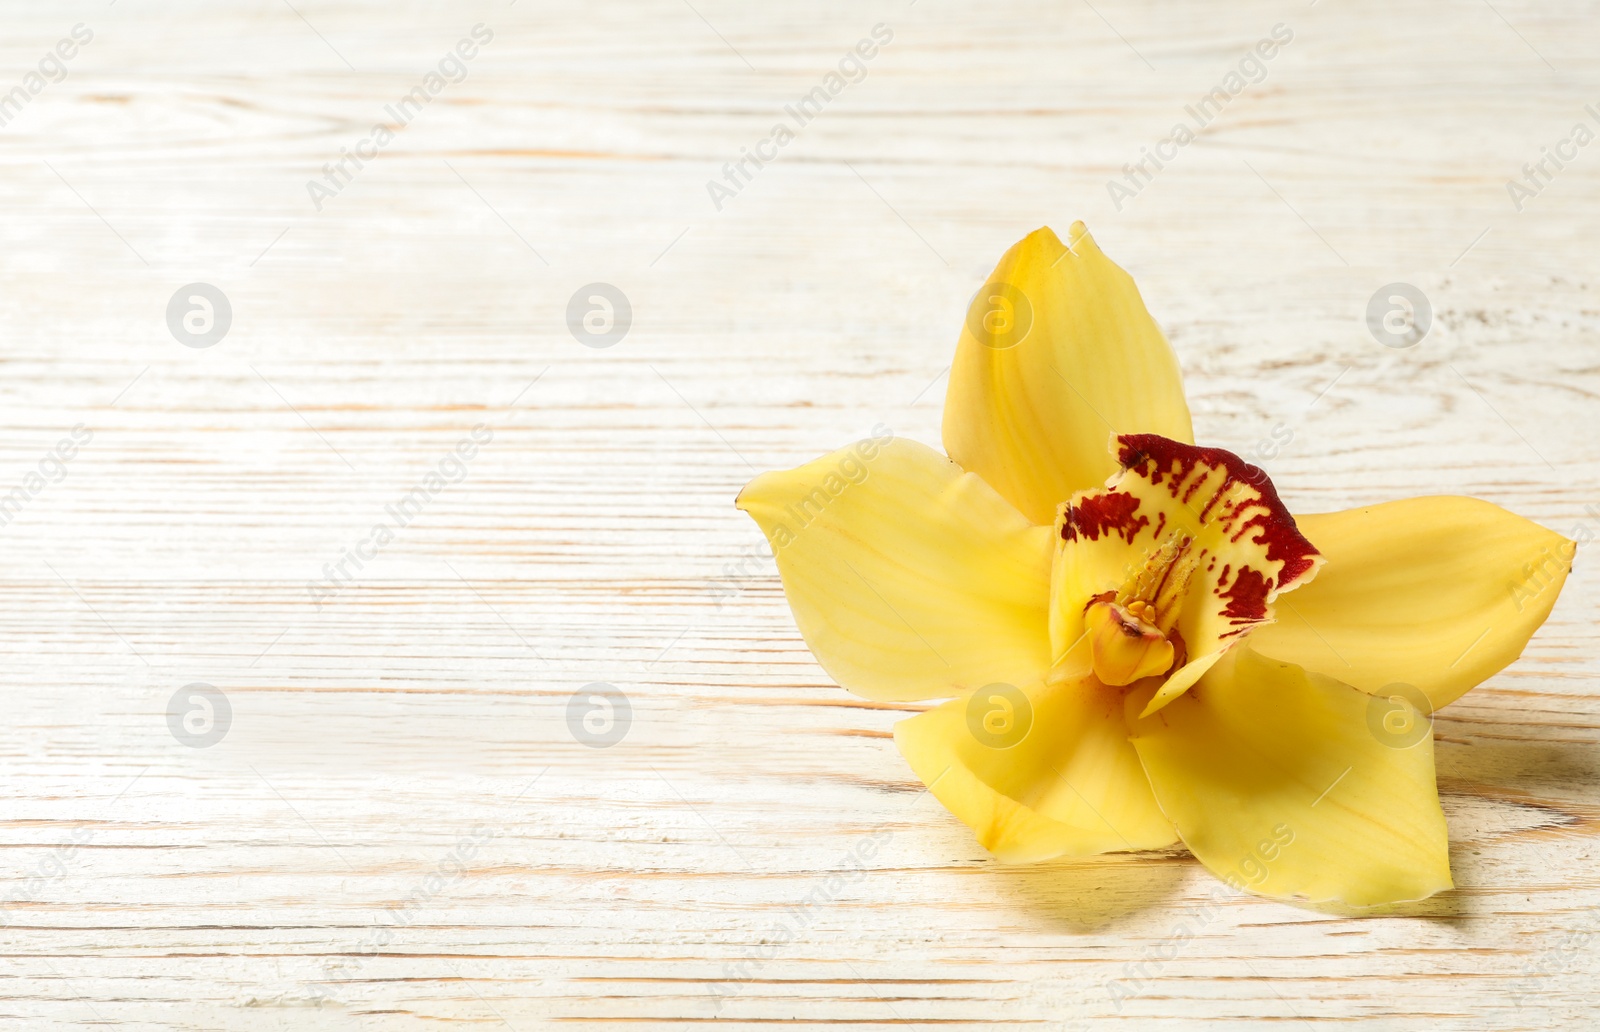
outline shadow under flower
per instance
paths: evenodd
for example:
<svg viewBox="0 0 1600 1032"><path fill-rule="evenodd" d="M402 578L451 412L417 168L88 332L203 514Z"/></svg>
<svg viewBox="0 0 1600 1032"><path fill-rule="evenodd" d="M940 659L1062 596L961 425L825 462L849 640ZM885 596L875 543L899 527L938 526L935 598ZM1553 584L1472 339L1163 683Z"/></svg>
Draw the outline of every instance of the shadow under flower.
<svg viewBox="0 0 1600 1032"><path fill-rule="evenodd" d="M1140 911L1161 906L1176 897L1192 858L1181 849L1107 854L1095 857L1056 860L1030 865L1006 865L990 862L986 872L999 891L1023 908L1057 926L1076 933L1098 932Z"/></svg>

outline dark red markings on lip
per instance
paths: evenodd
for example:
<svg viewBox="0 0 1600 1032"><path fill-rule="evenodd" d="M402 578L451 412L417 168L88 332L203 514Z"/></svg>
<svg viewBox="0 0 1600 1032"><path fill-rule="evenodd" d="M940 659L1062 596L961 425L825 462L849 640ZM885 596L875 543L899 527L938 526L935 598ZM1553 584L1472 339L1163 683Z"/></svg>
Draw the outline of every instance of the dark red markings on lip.
<svg viewBox="0 0 1600 1032"><path fill-rule="evenodd" d="M1267 598L1273 587L1273 580L1250 567L1241 567L1228 588L1218 593L1220 597L1227 600L1227 605L1221 615L1234 623L1259 622L1267 618Z"/></svg>
<svg viewBox="0 0 1600 1032"><path fill-rule="evenodd" d="M1253 530L1252 542L1266 547L1268 561L1283 563L1276 582L1280 585L1292 585L1312 569L1320 553L1301 533L1264 470L1223 449L1189 445L1152 434L1119 435L1117 457L1124 470L1133 470L1153 484L1166 483L1174 498L1186 479L1201 465L1223 469L1226 477L1206 506L1207 510L1236 483L1243 483L1260 495L1260 501L1247 506L1251 511L1231 537L1234 542ZM1191 494L1197 485L1190 484L1185 494ZM1239 513L1228 512L1229 520Z"/></svg>
<svg viewBox="0 0 1600 1032"><path fill-rule="evenodd" d="M1149 517L1137 514L1141 503L1135 495L1114 491L1108 491L1103 493L1087 495L1067 506L1060 533L1064 541L1075 541L1081 536L1091 541L1098 540L1102 534L1116 533L1130 543L1142 528L1149 524Z"/></svg>

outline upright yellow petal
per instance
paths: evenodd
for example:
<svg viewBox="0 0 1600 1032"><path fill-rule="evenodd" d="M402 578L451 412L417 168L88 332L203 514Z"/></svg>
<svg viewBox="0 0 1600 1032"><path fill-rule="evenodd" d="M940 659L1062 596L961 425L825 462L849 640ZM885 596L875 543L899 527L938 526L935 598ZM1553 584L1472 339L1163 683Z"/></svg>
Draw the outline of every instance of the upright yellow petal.
<svg viewBox="0 0 1600 1032"><path fill-rule="evenodd" d="M991 685L896 725L895 741L915 773L948 810L972 829L981 844L1003 862L1027 863L1064 855L1083 856L1112 851L1160 848L1176 842L1175 830L1159 810L1126 733L1120 693L1088 680L1045 687L1037 683L1020 688L1005 684Z"/></svg>
<svg viewBox="0 0 1600 1032"><path fill-rule="evenodd" d="M1206 867L1233 886L1269 897L1364 906L1419 899L1451 887L1445 822L1436 792L1431 733L1394 736L1391 705L1332 679L1259 655L1247 647L1228 651L1192 691L1135 725L1133 742L1163 811L1173 820L1186 845ZM1129 693L1129 716L1142 708L1152 691L1146 687ZM1410 710L1413 725L1426 719Z"/></svg>
<svg viewBox="0 0 1600 1032"><path fill-rule="evenodd" d="M984 482L925 446L907 440L873 438L789 471L762 474L744 488L736 503L756 520L768 537L797 626L822 667L842 686L872 699L911 700L951 696L996 681L1024 683L1037 679L1049 665L1047 619L1051 554L1050 528L1032 525Z"/></svg>
<svg viewBox="0 0 1600 1032"><path fill-rule="evenodd" d="M1335 513L1299 516L1299 524L1328 560L1316 579L1278 606L1278 623L1256 630L1250 642L1259 651L1329 675L1372 694L1398 684L1415 686L1438 709L1514 661L1551 610L1570 568L1577 545L1562 536L1492 504L1472 498L1440 496L1409 499Z"/></svg>
<svg viewBox="0 0 1600 1032"><path fill-rule="evenodd" d="M1192 429L1175 354L1148 312L1132 278L1103 254L1081 222L1072 224L1070 251L1048 227L1034 231L1005 254L970 306L951 370L943 423L946 452L963 468L979 474L1036 524L1050 524L1057 505L1079 490L1100 486L1117 468L1104 449L1108 434L1149 432L1192 443Z"/></svg>

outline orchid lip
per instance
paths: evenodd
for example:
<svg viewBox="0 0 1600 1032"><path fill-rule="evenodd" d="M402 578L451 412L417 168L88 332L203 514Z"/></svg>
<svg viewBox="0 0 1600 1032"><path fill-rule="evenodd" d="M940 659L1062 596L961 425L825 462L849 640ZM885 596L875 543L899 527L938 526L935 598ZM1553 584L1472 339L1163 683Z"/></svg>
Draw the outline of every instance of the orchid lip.
<svg viewBox="0 0 1600 1032"><path fill-rule="evenodd" d="M1103 487L1079 492L1058 508L1055 532L1057 555L1052 574L1052 644L1055 660L1048 681L1054 683L1091 672L1106 686L1124 686L1149 677L1165 679L1146 712L1155 712L1192 686L1221 653L1240 644L1252 630L1276 619L1272 604L1279 594L1309 581L1324 560L1301 533L1264 472L1224 449L1199 447L1152 434L1114 436L1109 443L1121 469ZM1088 641L1086 649L1075 651L1079 638Z"/></svg>

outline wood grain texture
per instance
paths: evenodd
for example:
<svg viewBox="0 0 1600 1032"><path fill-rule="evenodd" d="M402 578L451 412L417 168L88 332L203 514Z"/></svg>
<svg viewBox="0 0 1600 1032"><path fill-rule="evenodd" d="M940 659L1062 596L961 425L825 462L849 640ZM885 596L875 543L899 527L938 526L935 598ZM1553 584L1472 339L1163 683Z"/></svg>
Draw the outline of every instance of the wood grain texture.
<svg viewBox="0 0 1600 1032"><path fill-rule="evenodd" d="M1029 3L737 4L727 0L405 5L307 0L215 4L126 1L4 6L0 91L10 89L80 22L94 38L1 129L0 495L81 423L93 436L8 524L0 602L0 857L6 869L0 1019L7 1027L215 1030L884 1027L1533 1029L1589 1027L1596 1001L1598 581L1585 557L1527 655L1438 718L1438 765L1458 889L1395 915L1361 918L1228 895L1183 851L999 867L916 784L888 737L909 706L862 703L831 684L800 641L757 528L730 503L752 472L799 463L885 425L936 446L945 370L967 299L1004 248L1034 226L1086 219L1107 252L1132 271L1179 352L1201 439L1250 454L1280 426L1293 440L1266 464L1292 508L1313 512L1419 493L1474 493L1563 531L1599 533L1599 146L1585 148L1517 212L1504 185L1600 105L1592 3ZM1253 84L1119 212L1106 187L1280 21L1295 37ZM894 36L853 83L718 212L706 189L879 22ZM479 22L494 40L319 212L306 189ZM319 605L307 589L481 423L494 436L345 589ZM1368 297L1395 280L1426 292L1435 326L1416 348L1382 348L1364 326ZM616 347L582 348L566 328L567 299L596 280L626 292L634 323ZM180 347L163 315L177 288L201 280L226 292L234 322L216 347ZM625 692L634 718L620 744L590 749L568 731L568 697L596 681ZM168 699L194 681L215 685L233 708L226 738L194 749L168 731Z"/></svg>

